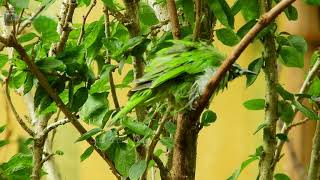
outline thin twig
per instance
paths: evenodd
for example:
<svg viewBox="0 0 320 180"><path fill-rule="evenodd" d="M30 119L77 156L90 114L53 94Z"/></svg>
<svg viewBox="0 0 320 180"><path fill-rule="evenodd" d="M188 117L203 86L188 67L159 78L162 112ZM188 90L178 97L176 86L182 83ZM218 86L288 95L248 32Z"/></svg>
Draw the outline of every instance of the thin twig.
<svg viewBox="0 0 320 180"><path fill-rule="evenodd" d="M318 59L309 72L299 91L300 94L303 94L307 92L311 84L311 82L317 74L317 73L320 69L320 59ZM274 164L273 166L277 166L276 165L279 160L281 153L283 147L285 143L285 141L279 141L277 144L277 149L275 153ZM290 125L288 127L285 123L282 127L281 132L282 133L288 134L291 128ZM298 113L299 112L297 108L295 108L294 111L294 115L295 117ZM296 100L301 101L301 98L297 97ZM309 120L304 120L307 121Z"/></svg>
<svg viewBox="0 0 320 180"><path fill-rule="evenodd" d="M112 98L115 106L116 111L117 110L121 109L120 108L119 102L117 94L114 80L113 76L113 72L111 70L109 73L109 81ZM109 15L109 11L107 6L104 6L104 11L103 9L105 20L105 35L106 39L110 38L110 24ZM106 49L106 55L107 63L110 64L111 64L111 58L110 53L108 49Z"/></svg>
<svg viewBox="0 0 320 180"><path fill-rule="evenodd" d="M85 32L85 27L86 21L88 17L92 11L92 9L96 6L97 2L98 1L94 0L90 6L87 12L83 17L83 20L81 28L80 36L79 36L77 44L80 45L84 36Z"/></svg>
<svg viewBox="0 0 320 180"><path fill-rule="evenodd" d="M169 118L168 118L170 110L171 112L171 107L170 109L168 109L164 116L163 116L155 133L155 134L152 139L147 151L146 159L147 165L152 158L154 151L155 148L157 144L160 139L160 136L163 130L165 124ZM144 174L146 174L147 170L145 170Z"/></svg>
<svg viewBox="0 0 320 180"><path fill-rule="evenodd" d="M16 30L17 33L21 25L22 19L25 9L24 8L21 10L21 14L20 12L19 18L17 22L18 22Z"/></svg>
<svg viewBox="0 0 320 180"><path fill-rule="evenodd" d="M64 125L70 122L72 122L68 119L62 119L64 120L60 120L56 122L49 125L44 129L42 134L44 134L41 136L45 136L51 131L62 125Z"/></svg>
<svg viewBox="0 0 320 180"><path fill-rule="evenodd" d="M41 164L43 164L47 161L52 157L55 155L53 154L49 154L43 158L41 162Z"/></svg>
<svg viewBox="0 0 320 180"><path fill-rule="evenodd" d="M26 20L22 23L21 24L18 29L17 32L17 34L21 34L24 29L29 26L36 17L38 17L39 13L40 15L41 13L46 7L46 5L42 5L42 7L41 5L37 11L36 9L36 12Z"/></svg>
<svg viewBox="0 0 320 180"><path fill-rule="evenodd" d="M7 100L9 103L9 105L15 117L22 128L32 137L33 137L35 133L33 132L19 115L14 106L10 95L9 84L10 79L12 72L13 66L11 65L9 69L8 76L6 80L5 81L6 84L5 85L6 90L5 91L7 99Z"/></svg>

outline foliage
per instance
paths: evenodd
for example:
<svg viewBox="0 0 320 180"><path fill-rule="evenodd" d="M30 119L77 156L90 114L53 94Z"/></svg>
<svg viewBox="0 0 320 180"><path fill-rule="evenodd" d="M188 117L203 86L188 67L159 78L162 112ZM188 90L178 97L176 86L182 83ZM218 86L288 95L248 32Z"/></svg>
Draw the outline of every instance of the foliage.
<svg viewBox="0 0 320 180"><path fill-rule="evenodd" d="M95 151L99 151L105 159L109 158L114 172L123 178L138 179L146 174L151 167L161 168L152 161L152 156L170 159L166 153L155 153L164 150L171 151L174 147L174 137L177 131L176 114L194 111L199 99L204 95L210 79L216 74L226 57L217 47L219 43L231 47L237 45L255 25L263 12L259 0L237 0L232 4L224 0L213 0L203 1L205 9L197 25L194 1L176 0L179 14L177 18L180 23L181 39L175 40L166 22L159 18L159 13L147 0L132 4L125 0L124 5L112 0L103 0L106 16L96 17L94 22L86 22L86 15L82 23L74 22L68 19L63 20L37 14L33 17L22 13L35 11L29 6L30 1L10 0L8 2L0 0L0 4L10 3L15 9L15 15L22 14L21 21L31 23L31 29L14 34L18 43L26 52L26 56L16 49L12 58L5 54L0 55L1 80L6 84L5 78L10 75L9 88L15 90L23 89L23 94L31 93L34 97L34 104L37 116L46 116L51 117L60 111L73 115L81 120L80 122L94 126L91 130L83 132L76 142L88 141L93 143L81 155L80 160L84 161ZM295 114L299 111L312 120L320 120L319 116L316 112L319 102L320 78L315 76L308 91L298 94L287 91L280 83L275 87L280 98L278 104L279 120L288 126L292 126ZM254 42L264 44L268 35L272 36L276 45L276 56L281 68L305 68L304 56L308 49L307 44L303 37L285 32L278 32L276 23L272 22L255 37ZM262 51L261 56L256 57L246 69L235 63L226 73L213 93L215 95L227 88L230 81L242 75L246 75L248 88L253 85L267 61ZM29 178L33 167L31 150L17 153L7 162L0 165L0 179L24 179ZM208 109L197 113L199 130L214 123L218 118L215 112ZM252 162L261 159L264 149L259 146L255 154L249 157L227 180L236 180L242 171ZM268 108L267 100L255 98L242 103L247 110L263 110ZM117 92L124 88L130 88L128 102L117 107ZM298 20L298 13L294 6L290 5L283 11L289 21ZM77 3L77 7L88 7L88 16L97 1L89 0L79 0L71 3ZM42 11L46 11L55 0L36 0ZM139 146L152 151L150 156L140 159ZM288 141L288 135L282 132L276 133L277 142ZM122 82L115 85L112 74L118 75L126 73ZM242 16L246 22L236 29L235 21L236 16ZM314 105L313 109L301 103L301 99L306 99ZM274 175L274 179L290 179L285 175L281 173ZM267 122L262 122L254 134L268 126ZM40 80L33 69L38 69L46 80ZM319 5L319 0L304 0L311 5ZM313 63L319 62L319 53L315 53ZM29 57L35 67L31 68L25 56ZM9 141L1 140L0 147L7 145ZM200 33L194 35L194 30L199 25ZM156 5L163 6L167 2L157 1ZM45 87L43 81L47 81L50 87ZM36 142L29 140L26 146ZM17 22L18 27L22 27L23 23ZM274 0L275 6L281 0ZM156 146L158 141L164 146ZM0 127L0 133L6 128ZM59 50L61 43L65 45ZM13 69L8 71L8 65ZM155 147L150 148L154 142ZM59 151L55 154L63 154ZM114 17L109 19L109 15Z"/></svg>

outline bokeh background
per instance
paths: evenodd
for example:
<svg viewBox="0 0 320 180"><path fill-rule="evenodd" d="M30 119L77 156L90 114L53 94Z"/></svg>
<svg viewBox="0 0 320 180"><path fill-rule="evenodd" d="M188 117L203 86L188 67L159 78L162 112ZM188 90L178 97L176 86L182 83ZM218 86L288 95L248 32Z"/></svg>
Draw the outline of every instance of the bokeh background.
<svg viewBox="0 0 320 180"><path fill-rule="evenodd" d="M210 108L217 113L218 117L217 121L209 127L203 129L199 135L198 148L197 171L196 178L200 180L222 180L230 176L235 169L239 167L242 161L246 160L249 155L254 153L256 148L261 144L262 137L261 133L254 135L253 134L259 124L263 121L264 115L264 111L249 111L244 108L242 104L246 100L254 98L263 98L265 86L263 73L261 73L255 84L247 89L245 85L245 78L240 78L230 83L228 89L218 95L213 101ZM56 157L57 162L62 175L62 179L67 180L86 180L115 179L104 161L94 152L90 158L80 164L80 156L89 145L85 143L74 143L79 136L78 132L70 125L66 125L58 129L53 150L62 150L65 155ZM299 20L295 22L288 22L286 18L282 15L278 20L280 25L277 29L304 36L307 40L309 44L309 52L316 48L319 43L320 37L319 9L307 6L300 1L294 4L298 8L299 14ZM10 137L12 143L4 148L0 148L0 162L7 161L17 150L16 142L19 136L27 136L18 125L6 103L4 92L4 87L0 86L0 125L8 124L8 129L5 135ZM305 126L295 130L291 133L292 141L297 151L298 158L305 163L308 161L311 147L311 140L313 133L313 124L310 123ZM288 89L296 92L299 88L304 76L303 70L292 68L289 69L280 67L280 82ZM245 51L238 61L241 65L246 67L251 61L261 56L262 48L260 43L255 42ZM242 180L248 180L255 179L257 172L257 162L252 164L244 170L239 179ZM286 157L280 163L277 172L286 172L295 178L295 172L292 168L292 161ZM27 115L26 106L24 100L20 95L13 93L13 99L18 111L23 115ZM89 17L88 21L98 20L102 14L102 4L99 2ZM57 0L44 14L56 18L61 1ZM75 20L81 23L82 15L86 12L85 8L78 8L76 11ZM119 90L120 102L123 106L127 99L126 95L127 90ZM230 48L219 44L219 49L227 54L231 52L232 48ZM240 27L244 22L241 16L236 17L236 27ZM35 9L38 5L31 2L31 8ZM122 77L115 77L117 82L121 82ZM307 65L310 53L305 56ZM235 1L230 0L230 5Z"/></svg>

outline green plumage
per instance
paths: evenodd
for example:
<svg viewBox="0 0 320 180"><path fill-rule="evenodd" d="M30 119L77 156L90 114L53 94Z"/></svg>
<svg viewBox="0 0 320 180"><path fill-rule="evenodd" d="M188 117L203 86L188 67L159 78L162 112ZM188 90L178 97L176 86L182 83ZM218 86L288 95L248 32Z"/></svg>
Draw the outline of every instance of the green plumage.
<svg viewBox="0 0 320 180"><path fill-rule="evenodd" d="M158 102L165 101L169 94L173 95L175 102L179 108L192 108L193 103L203 92L207 83L225 58L226 57L215 48L205 44L186 41L174 41L174 45L163 49L156 54L154 58L150 59L145 69L144 76L135 81L136 85L131 91L133 94L124 108L114 116L109 124L112 124L122 116L128 113L137 106L143 104L147 105L154 101ZM243 69L238 65L234 65L232 69L227 74L221 83L216 93L226 87L228 82L240 75L251 72Z"/></svg>

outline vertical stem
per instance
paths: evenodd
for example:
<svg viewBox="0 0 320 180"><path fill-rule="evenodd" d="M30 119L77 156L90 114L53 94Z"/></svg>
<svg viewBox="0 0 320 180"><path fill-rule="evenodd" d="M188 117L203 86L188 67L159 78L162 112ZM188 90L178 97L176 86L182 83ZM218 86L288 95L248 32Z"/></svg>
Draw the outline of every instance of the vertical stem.
<svg viewBox="0 0 320 180"><path fill-rule="evenodd" d="M196 163L197 145L197 141L199 129L198 124L199 117L193 112L179 112L177 119L177 127L174 142L173 156L172 165L171 175L172 175L171 179L183 179L194 180L195 178Z"/></svg>
<svg viewBox="0 0 320 180"><path fill-rule="evenodd" d="M174 0L167 0L167 4L168 12L172 28L172 34L174 39L179 39L180 37L180 30L178 17L177 12L176 5Z"/></svg>
<svg viewBox="0 0 320 180"><path fill-rule="evenodd" d="M117 93L116 90L113 75L111 70L109 73L109 81L110 85L111 93L115 107L115 109L119 110L120 108L119 102L117 97ZM110 36L110 27L109 12L107 7L105 5L104 9L105 23L105 34L106 38L109 38ZM107 49L106 48L106 53L107 63L110 64L111 64L111 58L109 54L109 50Z"/></svg>
<svg viewBox="0 0 320 180"><path fill-rule="evenodd" d="M195 19L195 24L193 32L193 41L195 41L199 38L200 34L201 23L202 11L202 0L196 0L195 3L196 16Z"/></svg>
<svg viewBox="0 0 320 180"><path fill-rule="evenodd" d="M318 180L320 177L320 172L319 174L320 166L320 123L318 120L317 122L316 129L313 140L313 144L310 163L308 174L308 180Z"/></svg>
<svg viewBox="0 0 320 180"><path fill-rule="evenodd" d="M263 146L264 152L260 160L259 164L260 180L273 180L274 167L272 167L274 160L274 156L276 149L277 142L276 137L276 132L278 116L278 111L277 113L278 105L278 97L276 87L278 81L277 62L277 54L275 42L275 38L270 31L264 38L264 46L265 50L264 53L265 67L264 67L266 86L266 94L265 96L266 100L265 117L265 121L267 124L263 131ZM264 10L265 12L269 11L272 7L272 0L264 0Z"/></svg>

